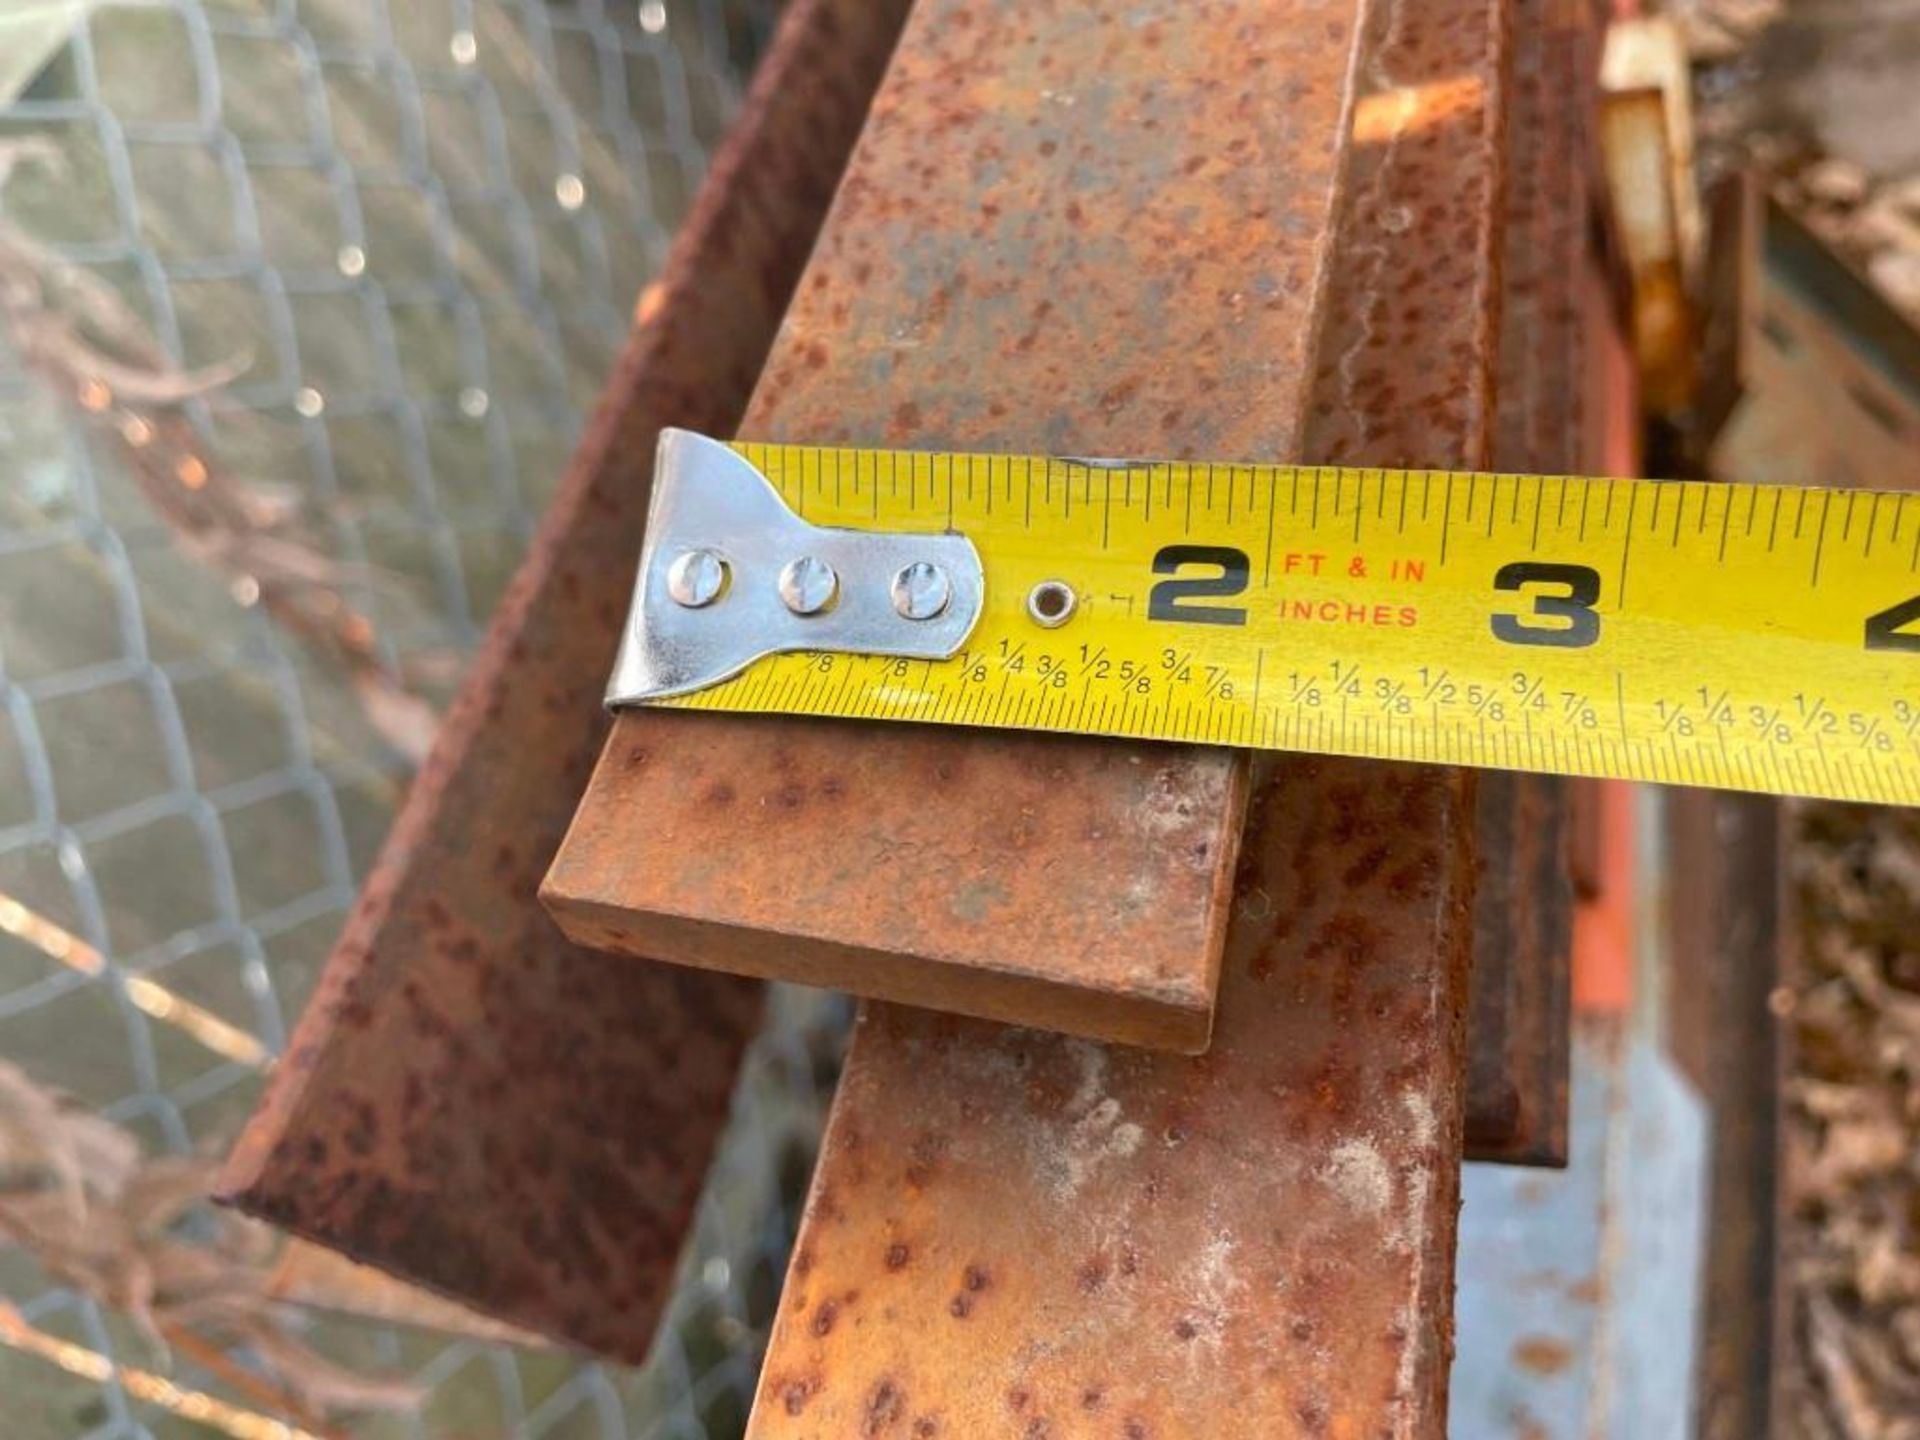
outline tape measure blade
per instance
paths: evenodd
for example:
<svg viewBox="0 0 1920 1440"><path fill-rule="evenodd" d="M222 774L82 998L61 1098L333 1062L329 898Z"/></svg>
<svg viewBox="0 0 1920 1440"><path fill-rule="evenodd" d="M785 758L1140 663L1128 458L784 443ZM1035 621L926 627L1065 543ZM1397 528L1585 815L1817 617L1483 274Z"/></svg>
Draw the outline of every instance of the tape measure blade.
<svg viewBox="0 0 1920 1440"><path fill-rule="evenodd" d="M797 512L819 525L967 533L983 555L988 601L961 654L942 662L821 654L775 656L729 683L670 702L687 707L1104 734L1920 805L1920 500L1904 495L1672 481L1213 464L1134 463L741 445ZM1072 616L1055 630L1035 623L1027 599L1048 581L1072 590Z"/></svg>

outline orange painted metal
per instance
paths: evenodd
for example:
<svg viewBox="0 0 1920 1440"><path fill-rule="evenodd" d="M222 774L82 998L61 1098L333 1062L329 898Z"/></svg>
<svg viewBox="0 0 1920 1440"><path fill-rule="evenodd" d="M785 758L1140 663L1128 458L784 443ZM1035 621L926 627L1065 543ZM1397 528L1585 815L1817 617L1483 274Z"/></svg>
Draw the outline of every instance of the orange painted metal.
<svg viewBox="0 0 1920 1440"><path fill-rule="evenodd" d="M1622 782L1602 781L1585 785L1579 798L1589 810L1594 846L1591 864L1595 887L1576 907L1572 973L1573 1007L1576 1015L1623 1015L1632 1007L1636 968L1636 845L1634 816L1636 787ZM1581 473L1623 475L1644 474L1638 374L1622 294L1626 287L1622 275L1598 264L1588 264L1580 276L1580 299L1590 319L1584 328L1588 345L1585 402L1596 419L1582 438L1587 448Z"/></svg>
<svg viewBox="0 0 1920 1440"><path fill-rule="evenodd" d="M917 7L742 430L753 438L1060 453L1278 459L1297 455L1334 229L1359 0L1226 0L1145 12L1062 0L925 0ZM642 712L621 716L543 893L558 921L582 943L1189 1052L1206 1045L1246 792L1244 761L1225 751L1078 738Z"/></svg>
<svg viewBox="0 0 1920 1440"><path fill-rule="evenodd" d="M1474 787L1459 771L1286 757L1260 765L1232 903L1214 1048L1193 1060L883 1004L864 1011L834 1108L748 1433L757 1440L853 1435L916 1437L1434 1436L1443 1433L1462 1116L1473 878ZM1482 466L1490 449L1500 242L1505 7L1496 0L1381 0L1365 18L1357 136L1304 453L1354 463Z"/></svg>
<svg viewBox="0 0 1920 1440"><path fill-rule="evenodd" d="M1573 958L1573 1005L1578 1014L1624 1015L1632 1006L1636 965L1635 928L1635 892L1634 787L1622 782L1606 782L1595 788L1600 833L1603 879L1598 894L1576 906Z"/></svg>
<svg viewBox="0 0 1920 1440"><path fill-rule="evenodd" d="M655 435L664 423L725 431L741 414L896 35L905 4L850 0L796 0L659 282L642 297L637 328L464 690L408 800L269 1090L222 1176L224 1198L252 1213L528 1329L636 1361L646 1354L715 1140L724 1125L739 1055L759 1016L758 986L731 977L611 963L564 940L537 907L534 892L604 733L599 702L632 579Z"/></svg>

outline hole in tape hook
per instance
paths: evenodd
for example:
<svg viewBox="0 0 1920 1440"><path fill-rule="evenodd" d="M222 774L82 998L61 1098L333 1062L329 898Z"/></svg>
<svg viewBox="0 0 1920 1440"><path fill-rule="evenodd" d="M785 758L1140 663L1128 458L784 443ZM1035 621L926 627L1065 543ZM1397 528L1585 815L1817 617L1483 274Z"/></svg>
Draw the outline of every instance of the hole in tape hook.
<svg viewBox="0 0 1920 1440"><path fill-rule="evenodd" d="M1027 600L1027 611L1032 621L1046 628L1056 628L1066 623L1077 607L1077 596L1071 586L1061 580L1044 580L1035 585L1029 593Z"/></svg>

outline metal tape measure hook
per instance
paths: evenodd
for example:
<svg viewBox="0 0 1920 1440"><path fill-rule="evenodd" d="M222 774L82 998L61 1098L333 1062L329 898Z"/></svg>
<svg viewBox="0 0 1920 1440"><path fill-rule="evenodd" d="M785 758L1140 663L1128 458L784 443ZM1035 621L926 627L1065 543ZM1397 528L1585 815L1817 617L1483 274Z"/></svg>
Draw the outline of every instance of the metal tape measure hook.
<svg viewBox="0 0 1920 1440"><path fill-rule="evenodd" d="M731 678L760 658L784 652L817 651L941 661L957 653L980 616L984 586L980 555L966 535L857 531L812 525L794 513L761 471L722 441L668 427L660 433L647 529L632 604L606 697L610 709L693 692Z"/></svg>

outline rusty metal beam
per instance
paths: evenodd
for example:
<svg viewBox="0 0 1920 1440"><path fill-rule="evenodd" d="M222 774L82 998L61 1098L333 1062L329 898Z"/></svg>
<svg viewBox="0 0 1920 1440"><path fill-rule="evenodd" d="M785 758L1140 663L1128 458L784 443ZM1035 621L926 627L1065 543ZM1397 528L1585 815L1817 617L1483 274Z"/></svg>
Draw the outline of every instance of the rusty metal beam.
<svg viewBox="0 0 1920 1440"><path fill-rule="evenodd" d="M925 0L917 8L742 430L757 438L1075 453L1270 459L1296 455L1333 230L1358 0L1218 0L1206 6L1140 10L1053 0ZM646 712L620 718L544 893L561 925L583 943L1191 1052L1206 1045L1245 795L1245 762L1224 751L1085 739Z"/></svg>
<svg viewBox="0 0 1920 1440"><path fill-rule="evenodd" d="M1502 262L1502 318L1493 460L1495 469L1528 473L1578 473L1587 423L1583 375L1588 360L1577 281L1589 242L1594 114L1598 95L1599 24L1591 0L1544 0L1514 33L1508 113L1507 227ZM1470 1018L1471 1051L1466 1108L1467 1156L1473 1159L1560 1166L1566 1161L1571 1039L1572 890L1569 783L1548 777L1483 775L1477 804L1480 864Z"/></svg>
<svg viewBox="0 0 1920 1440"><path fill-rule="evenodd" d="M645 1354L730 1094L738 1056L759 1015L757 986L730 977L613 963L566 943L538 909L534 892L604 733L598 705L637 551L655 432L665 423L725 432L741 414L890 51L905 5L868 0L796 0L660 280L641 297L635 332L467 684L408 800L263 1103L225 1169L223 1198L292 1230L528 1328L631 1360Z"/></svg>
<svg viewBox="0 0 1920 1440"><path fill-rule="evenodd" d="M1444 1386L1458 1133L1459 995L1466 967L1469 810L1459 784L1443 771L1286 758L1263 779L1255 796L1213 1050L1197 1061L887 1005L870 1005L857 1031L789 1275L749 1434L753 1436L1183 1436L1434 1433ZM1372 851L1402 824L1422 831L1377 870Z"/></svg>
<svg viewBox="0 0 1920 1440"><path fill-rule="evenodd" d="M1770 797L1677 789L1667 792L1663 823L1667 861L1664 889L1669 898L1666 991L1672 997L1668 1039L1673 1056L1704 1098L1712 1117L1701 1321L1695 1408L1702 1436L1754 1436L1789 1433L1768 1423L1774 1399L1776 1345L1791 1332L1777 1312L1789 1287L1780 1284L1782 1059L1778 1017L1769 1010L1788 944L1783 911L1790 903L1782 802Z"/></svg>
<svg viewBox="0 0 1920 1440"><path fill-rule="evenodd" d="M1192 1060L876 1003L865 1009L836 1101L749 1429L755 1440L810 1436L1004 1436L1439 1435L1444 1425L1472 900L1473 787L1460 772L1288 757L1258 774L1232 906L1213 1049ZM1381 0L1368 13L1348 193L1305 453L1360 463L1483 465L1489 452L1497 323L1504 19L1500 0ZM1265 75L1229 67L1221 78L1252 109L1277 102ZM1193 394L1191 406L1231 409L1234 395Z"/></svg>
<svg viewBox="0 0 1920 1440"><path fill-rule="evenodd" d="M1475 817L1479 861L1469 1019L1471 1037L1466 1100L1466 1155L1468 1159L1549 1166L1566 1164L1571 1074L1571 970L1573 895L1568 861L1569 787L1553 778L1492 771L1480 777Z"/></svg>

